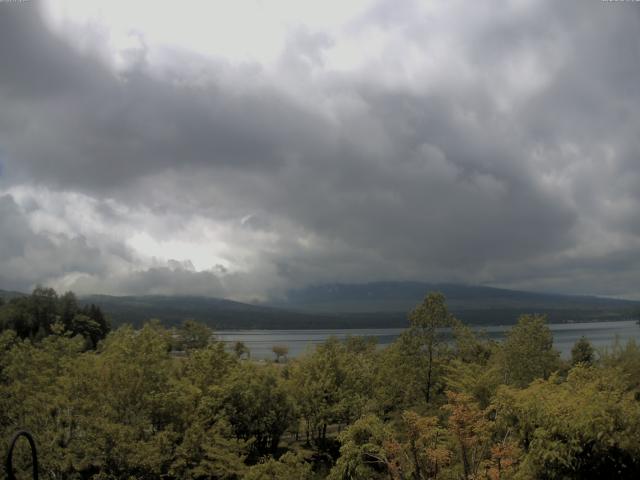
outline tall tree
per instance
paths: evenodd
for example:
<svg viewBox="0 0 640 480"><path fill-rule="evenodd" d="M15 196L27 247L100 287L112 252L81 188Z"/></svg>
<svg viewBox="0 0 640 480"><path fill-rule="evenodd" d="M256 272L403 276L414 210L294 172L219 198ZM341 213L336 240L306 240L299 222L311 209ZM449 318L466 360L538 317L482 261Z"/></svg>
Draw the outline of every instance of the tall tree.
<svg viewBox="0 0 640 480"><path fill-rule="evenodd" d="M522 387L527 385L536 378L546 378L560 366L560 356L558 351L553 348L553 336L546 323L546 317L541 315L522 315L519 319L518 324L508 333L501 352L502 369L505 383Z"/></svg>
<svg viewBox="0 0 640 480"><path fill-rule="evenodd" d="M419 377L420 388L427 403L431 401L432 393L439 357L446 348L442 330L445 327L451 326L453 317L448 311L444 295L433 291L427 295L423 302L410 313L410 328L401 335L400 340L401 347L412 359Z"/></svg>
<svg viewBox="0 0 640 480"><path fill-rule="evenodd" d="M74 318L79 311L79 307L76 295L72 292L68 291L59 298L58 306L59 318L67 332L72 330L72 323Z"/></svg>
<svg viewBox="0 0 640 480"><path fill-rule="evenodd" d="M484 413L469 395L447 391L448 403L444 408L450 412L448 421L450 431L457 444L463 469L463 478L471 480L477 478L479 468L488 452L490 440L489 422L485 418Z"/></svg>

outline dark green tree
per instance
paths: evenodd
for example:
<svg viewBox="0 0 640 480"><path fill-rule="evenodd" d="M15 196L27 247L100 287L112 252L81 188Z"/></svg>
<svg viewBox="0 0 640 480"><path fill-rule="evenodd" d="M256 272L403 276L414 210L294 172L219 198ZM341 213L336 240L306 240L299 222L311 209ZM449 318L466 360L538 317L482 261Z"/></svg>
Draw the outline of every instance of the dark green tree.
<svg viewBox="0 0 640 480"><path fill-rule="evenodd" d="M250 358L251 354L250 353L250 349L246 346L244 342L240 341L236 341L233 348L236 358L241 359L245 354L247 358Z"/></svg>
<svg viewBox="0 0 640 480"><path fill-rule="evenodd" d="M62 323L66 331L72 331L73 329L72 325L74 317L78 314L80 309L78 303L76 296L73 292L70 291L60 296L58 303L58 309L59 319Z"/></svg>
<svg viewBox="0 0 640 480"><path fill-rule="evenodd" d="M222 385L210 387L207 394L209 398L203 403L202 417L206 423L214 423L220 419L226 418L238 440L251 441L250 450L252 458L258 458L262 455L273 453L278 446L281 436L293 421L293 405L277 369L241 361L230 373Z"/></svg>
<svg viewBox="0 0 640 480"><path fill-rule="evenodd" d="M576 364L581 363L589 366L593 364L594 360L594 350L590 342L583 336L574 344L571 353L571 362L573 366L578 365Z"/></svg>
<svg viewBox="0 0 640 480"><path fill-rule="evenodd" d="M204 348L212 341L213 333L211 329L205 325L194 320L188 319L183 321L177 332L178 338L178 343L181 349L188 351Z"/></svg>

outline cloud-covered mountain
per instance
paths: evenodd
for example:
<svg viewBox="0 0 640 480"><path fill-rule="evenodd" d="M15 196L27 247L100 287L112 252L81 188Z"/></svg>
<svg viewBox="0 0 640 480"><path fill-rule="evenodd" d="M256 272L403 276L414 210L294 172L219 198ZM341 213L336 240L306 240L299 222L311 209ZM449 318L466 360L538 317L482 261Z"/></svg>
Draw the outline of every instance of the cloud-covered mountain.
<svg viewBox="0 0 640 480"><path fill-rule="evenodd" d="M640 81L640 11L633 2L536 1L356 1L334 8L274 1L267 10L252 2L197 2L194 8L155 2L122 8L119 2L79 2L74 10L54 0L0 4L0 288L26 290L39 283L83 293L208 295L247 301L267 299L306 285L368 282L380 279L461 282L565 293L589 293L640 298Z"/></svg>
<svg viewBox="0 0 640 480"><path fill-rule="evenodd" d="M271 329L402 327L408 326L408 313L431 291L439 291L445 294L449 308L458 318L467 323L479 325L513 324L520 315L527 313L546 314L550 322L602 321L628 319L640 310L640 302L597 297L544 294L484 287L447 284L428 284L417 282L379 282L366 284L341 284L321 285L290 291L285 298L264 304L249 304L207 297L179 296L114 296L94 295L81 298L84 303L96 303L111 317L115 325L126 323L138 325L151 318L157 318L168 324L177 324L188 318L196 319L218 329L244 329L248 328Z"/></svg>
<svg viewBox="0 0 640 480"><path fill-rule="evenodd" d="M360 284L323 284L291 290L283 297L270 303L275 307L307 313L343 315L356 317L387 318L389 322L395 324L424 299L427 292L440 292L444 294L449 308L461 321L473 324L513 324L521 314L534 313L547 315L550 322L602 321L628 319L640 313L640 302L602 297L529 292L480 286L415 282L375 282Z"/></svg>

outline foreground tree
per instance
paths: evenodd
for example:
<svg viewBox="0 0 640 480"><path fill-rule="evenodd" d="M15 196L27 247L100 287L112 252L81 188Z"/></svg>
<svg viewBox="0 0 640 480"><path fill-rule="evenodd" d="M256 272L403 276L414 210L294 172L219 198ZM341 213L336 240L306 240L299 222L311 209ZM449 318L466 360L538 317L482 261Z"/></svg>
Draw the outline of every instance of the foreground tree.
<svg viewBox="0 0 640 480"><path fill-rule="evenodd" d="M517 440L523 452L519 478L577 479L586 478L603 478L634 479L640 477L640 444L637 439L640 428L640 404L634 397L619 370L588 367L580 364L571 370L566 381L561 381L556 375L546 380L537 380L525 389L502 388L494 403L497 421L503 432L510 432Z"/></svg>
<svg viewBox="0 0 640 480"><path fill-rule="evenodd" d="M183 321L181 325L177 330L176 334L177 338L177 349L188 351L205 348L211 341L213 336L213 331L207 326L194 320L188 319Z"/></svg>
<svg viewBox="0 0 640 480"><path fill-rule="evenodd" d="M306 462L302 457L291 452L287 452L277 460L270 458L266 458L259 463L251 467L243 478L245 480L310 480L314 478L310 464Z"/></svg>
<svg viewBox="0 0 640 480"><path fill-rule="evenodd" d="M272 454L277 448L282 435L293 421L293 405L286 389L275 367L262 366L241 362L232 370L222 385L210 387L207 393L207 397L203 403L203 421L213 423L222 418L228 421L234 434L238 440L250 442L250 454L252 458L258 458L263 455Z"/></svg>
<svg viewBox="0 0 640 480"><path fill-rule="evenodd" d="M276 355L275 363L279 363L281 358L287 358L289 351L289 350L288 346L284 345L274 345L272 348L273 353Z"/></svg>
<svg viewBox="0 0 640 480"><path fill-rule="evenodd" d="M223 420L206 429L197 422L190 426L185 433L182 441L176 450L175 456L168 472L176 478L187 478L195 480L205 480L213 478L223 480L234 480L243 478L247 467L244 462L246 457L247 443L233 438L231 427Z"/></svg>
<svg viewBox="0 0 640 480"><path fill-rule="evenodd" d="M453 318L448 312L443 294L438 293L430 293L410 314L410 327L400 337L391 348L388 353L384 377L381 382L387 382L392 397L401 392L409 393L413 390L418 390L424 402L431 403L435 384L442 384L442 363L447 351L447 347L442 329L452 324ZM411 398L405 396L404 402L412 403Z"/></svg>
<svg viewBox="0 0 640 480"><path fill-rule="evenodd" d="M574 345L571 351L571 364L575 366L580 363L589 366L593 364L594 360L594 351L592 346L590 342L583 336L574 344Z"/></svg>
<svg viewBox="0 0 640 480"><path fill-rule="evenodd" d="M479 469L488 453L491 437L489 421L485 418L485 414L469 395L447 391L448 403L444 408L449 412L449 429L457 445L460 462L462 466L462 477L464 480L478 478Z"/></svg>
<svg viewBox="0 0 640 480"><path fill-rule="evenodd" d="M375 360L375 345L367 341L351 339L343 343L333 338L316 348L314 352L300 359L288 366L289 386L297 405L297 409L305 425L307 442L314 441L319 444L324 444L327 438L327 427L332 424L342 425L350 423L364 414L374 409L376 381Z"/></svg>
<svg viewBox="0 0 640 480"><path fill-rule="evenodd" d="M329 476L328 480L365 480L388 479L390 475L392 462L386 447L392 440L392 434L386 425L376 416L370 415L358 420L340 435L339 439L342 445L340 449L340 456Z"/></svg>
<svg viewBox="0 0 640 480"><path fill-rule="evenodd" d="M635 339L631 339L624 344L616 340L611 347L600 352L600 361L605 367L616 368L622 372L631 388L635 391L636 396L640 401L640 346Z"/></svg>
<svg viewBox="0 0 640 480"><path fill-rule="evenodd" d="M455 350L454 354L445 367L445 380L447 390L470 395L476 400L483 409L487 407L501 382L501 370L495 360L496 354L499 350L499 346L494 342L483 338L475 334L468 326L464 325L459 320L455 320L453 329L455 344Z"/></svg>
<svg viewBox="0 0 640 480"><path fill-rule="evenodd" d="M546 323L546 317L539 315L522 315L517 324L508 334L501 351L501 366L504 379L504 383L521 387L525 387L533 380L537 378L546 378L560 367L560 353L553 348L553 336Z"/></svg>
<svg viewBox="0 0 640 480"><path fill-rule="evenodd" d="M441 427L437 417L424 417L412 411L405 411L402 415L402 426L406 440L403 444L398 441L387 443L387 450L392 452L390 456L394 460L391 465L391 472L394 479L410 478L421 479L433 479L438 478L442 471L450 465L454 454L447 446L449 435L446 429Z"/></svg>

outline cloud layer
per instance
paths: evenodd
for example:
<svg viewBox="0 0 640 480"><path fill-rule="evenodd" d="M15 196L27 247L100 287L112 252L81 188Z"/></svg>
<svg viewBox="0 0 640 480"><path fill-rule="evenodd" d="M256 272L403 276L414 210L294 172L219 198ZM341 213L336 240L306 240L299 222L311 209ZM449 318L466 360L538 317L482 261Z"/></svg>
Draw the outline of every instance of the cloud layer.
<svg viewBox="0 0 640 480"><path fill-rule="evenodd" d="M307 15L298 3L276 2L275 13L259 28L252 14L262 4L242 1L238 10L209 12L219 26L234 25L211 37L193 14L174 21L194 27L175 31L151 25L135 29L136 13L118 9L101 17L65 13L55 2L0 5L0 288L27 289L39 282L87 293L191 293L243 299L264 298L307 283L401 279L468 282L572 293L593 293L640 298L640 77L640 10L635 3L566 1L452 2L397 2L387 1L350 3L342 9Z"/></svg>

